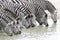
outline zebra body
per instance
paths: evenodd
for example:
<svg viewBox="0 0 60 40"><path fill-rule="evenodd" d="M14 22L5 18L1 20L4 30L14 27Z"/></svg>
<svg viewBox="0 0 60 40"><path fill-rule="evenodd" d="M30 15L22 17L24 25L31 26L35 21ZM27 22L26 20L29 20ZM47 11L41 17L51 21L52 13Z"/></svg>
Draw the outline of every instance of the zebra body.
<svg viewBox="0 0 60 40"><path fill-rule="evenodd" d="M44 19L43 15L47 15L45 12L37 3L31 2L29 0L27 1L25 0L25 1L21 0L19 2L21 1L22 3L25 3L25 5L28 5L26 6L36 16L36 19L39 22L40 25L42 22L41 20L42 18L46 21L43 22L43 24L48 25L47 20L46 18ZM38 9L39 6L41 9ZM40 11L40 13L37 12ZM16 1L17 3L20 4ZM37 13L38 15L36 15ZM37 11L37 10L39 10ZM42 11L44 11L42 12ZM34 1L34 0L33 0ZM37 9L37 10L36 9Z"/></svg>
<svg viewBox="0 0 60 40"><path fill-rule="evenodd" d="M20 5L20 3L29 9L32 12L33 15L36 15L34 14L34 9L33 8L35 7L32 8L32 9L30 9L27 6L25 2L22 2L22 0L10 0L11 1L11 3L18 4ZM35 17L31 18L30 19L28 18L29 19L28 22L31 24L32 21L32 24L34 24L33 20L35 20L36 21L35 19L32 18L35 18ZM29 22L29 20L31 20L31 22ZM28 5L30 7L30 5ZM18 2L19 2L19 3ZM33 9L33 10L32 9ZM33 20L32 19L33 19Z"/></svg>
<svg viewBox="0 0 60 40"><path fill-rule="evenodd" d="M48 10L50 12L52 20L54 21L55 24L57 22L57 11L56 10L58 10L54 7L54 5L50 2L48 0L25 0L23 1L21 0L22 2L25 2L26 4L29 5L29 4L32 5L30 6L31 10L34 4L38 4L43 10ZM26 2L26 1L28 1ZM32 6L32 7L31 6Z"/></svg>
<svg viewBox="0 0 60 40"><path fill-rule="evenodd" d="M23 14L22 17L23 15L22 19L24 19L25 22L24 16L25 17L26 15L30 15L30 14L27 9L23 6L21 5L15 4L8 2L4 2L6 3L2 2L5 6L2 8L6 11L9 11L18 16L16 18L17 20L19 16L19 20L21 16L20 14L23 13ZM27 20L26 22L28 23ZM27 25L27 24L26 23L26 25Z"/></svg>
<svg viewBox="0 0 60 40"><path fill-rule="evenodd" d="M7 35L12 36L13 34L20 34L21 33L21 29L20 28L23 25L20 22L18 24L16 19L14 20L13 17L11 17L10 15L6 15L8 12L3 12L3 11L0 11L0 26L1 28L4 32L7 33ZM10 17L9 17L10 16Z"/></svg>
<svg viewBox="0 0 60 40"><path fill-rule="evenodd" d="M32 18L29 18L27 17L28 19L27 19L29 23L29 24L34 24L35 25L34 23L36 21L35 19L37 18L35 16L33 13L30 12L29 8L28 9L25 3L23 3L21 0L11 0L12 3L14 3L14 4L19 4L20 5L20 3L25 6L27 9L25 11L27 11L28 13L31 14L33 17ZM18 2L20 2L18 3ZM30 20L30 22L29 21ZM13 2L14 1L14 2ZM29 12L28 11L29 11ZM26 13L26 12L25 12ZM30 13L29 12L30 12ZM29 20L28 19L29 19ZM33 21L34 21L34 22Z"/></svg>
<svg viewBox="0 0 60 40"><path fill-rule="evenodd" d="M52 3L47 0L20 0L27 5L27 6L31 11L31 12L35 13L35 9L37 6L35 5L39 5L44 11L44 13L46 9L47 10L51 13L51 17L53 20L55 24L57 21L57 13L56 9ZM38 18L38 20L39 20L39 19Z"/></svg>

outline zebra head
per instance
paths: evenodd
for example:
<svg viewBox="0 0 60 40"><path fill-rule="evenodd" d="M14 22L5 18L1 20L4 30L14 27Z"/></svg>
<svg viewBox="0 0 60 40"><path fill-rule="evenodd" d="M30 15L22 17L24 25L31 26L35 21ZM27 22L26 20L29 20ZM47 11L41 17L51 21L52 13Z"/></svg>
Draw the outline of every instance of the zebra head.
<svg viewBox="0 0 60 40"><path fill-rule="evenodd" d="M44 24L44 25L48 26L47 17L47 15L43 9L39 6L34 10L36 10L35 17L36 15L36 19L40 25Z"/></svg>
<svg viewBox="0 0 60 40"><path fill-rule="evenodd" d="M12 21L12 22L7 24L7 27L6 25L4 32L5 30L5 34L6 33L10 36L14 35L12 34L18 35L16 34L21 34L20 25L19 27L20 24L16 21Z"/></svg>
<svg viewBox="0 0 60 40"><path fill-rule="evenodd" d="M47 14L44 14L41 19L41 26L43 24L47 26L48 26L47 18Z"/></svg>
<svg viewBox="0 0 60 40"><path fill-rule="evenodd" d="M36 18L34 14L30 14L25 17L25 18L32 28L33 27L36 25Z"/></svg>
<svg viewBox="0 0 60 40"><path fill-rule="evenodd" d="M21 34L20 24L21 25L18 21L15 22L11 25L13 25L12 28L13 32L15 35L20 34Z"/></svg>

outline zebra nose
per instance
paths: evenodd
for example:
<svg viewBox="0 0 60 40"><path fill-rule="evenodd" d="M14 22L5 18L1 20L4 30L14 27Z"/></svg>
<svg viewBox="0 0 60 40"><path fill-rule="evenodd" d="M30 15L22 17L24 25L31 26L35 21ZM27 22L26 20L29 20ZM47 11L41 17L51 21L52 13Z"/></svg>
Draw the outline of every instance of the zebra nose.
<svg viewBox="0 0 60 40"><path fill-rule="evenodd" d="M32 26L33 27L35 27L34 23Z"/></svg>
<svg viewBox="0 0 60 40"><path fill-rule="evenodd" d="M40 25L44 24L42 23L41 21Z"/></svg>
<svg viewBox="0 0 60 40"><path fill-rule="evenodd" d="M45 16L47 19L47 14Z"/></svg>
<svg viewBox="0 0 60 40"><path fill-rule="evenodd" d="M56 21L58 20L54 21L54 23L58 22Z"/></svg>
<svg viewBox="0 0 60 40"><path fill-rule="evenodd" d="M19 31L19 34L21 34L21 31Z"/></svg>
<svg viewBox="0 0 60 40"><path fill-rule="evenodd" d="M50 26L48 25L47 23L46 27Z"/></svg>

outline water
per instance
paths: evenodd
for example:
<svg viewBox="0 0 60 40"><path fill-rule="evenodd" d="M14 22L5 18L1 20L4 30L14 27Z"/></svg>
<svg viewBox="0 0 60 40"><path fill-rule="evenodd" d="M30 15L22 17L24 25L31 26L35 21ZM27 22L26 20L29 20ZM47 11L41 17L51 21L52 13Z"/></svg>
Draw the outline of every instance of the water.
<svg viewBox="0 0 60 40"><path fill-rule="evenodd" d="M40 26L32 28L27 29L23 29L22 32L22 34L20 35L15 35L11 37L8 36L3 33L0 33L0 40L59 40L60 38L60 19L58 19L58 21L55 25L51 19L48 19L49 27Z"/></svg>

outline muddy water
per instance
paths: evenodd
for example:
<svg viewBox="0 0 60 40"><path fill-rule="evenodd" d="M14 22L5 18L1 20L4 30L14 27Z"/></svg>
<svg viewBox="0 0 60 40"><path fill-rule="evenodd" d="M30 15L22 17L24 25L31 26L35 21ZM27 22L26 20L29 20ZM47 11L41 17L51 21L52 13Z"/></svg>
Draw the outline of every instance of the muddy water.
<svg viewBox="0 0 60 40"><path fill-rule="evenodd" d="M40 26L32 28L27 29L23 29L22 32L22 34L20 35L15 35L11 37L8 36L3 33L0 33L0 40L59 40L60 38L60 19L58 19L58 21L55 25L51 19L48 19L49 27Z"/></svg>

